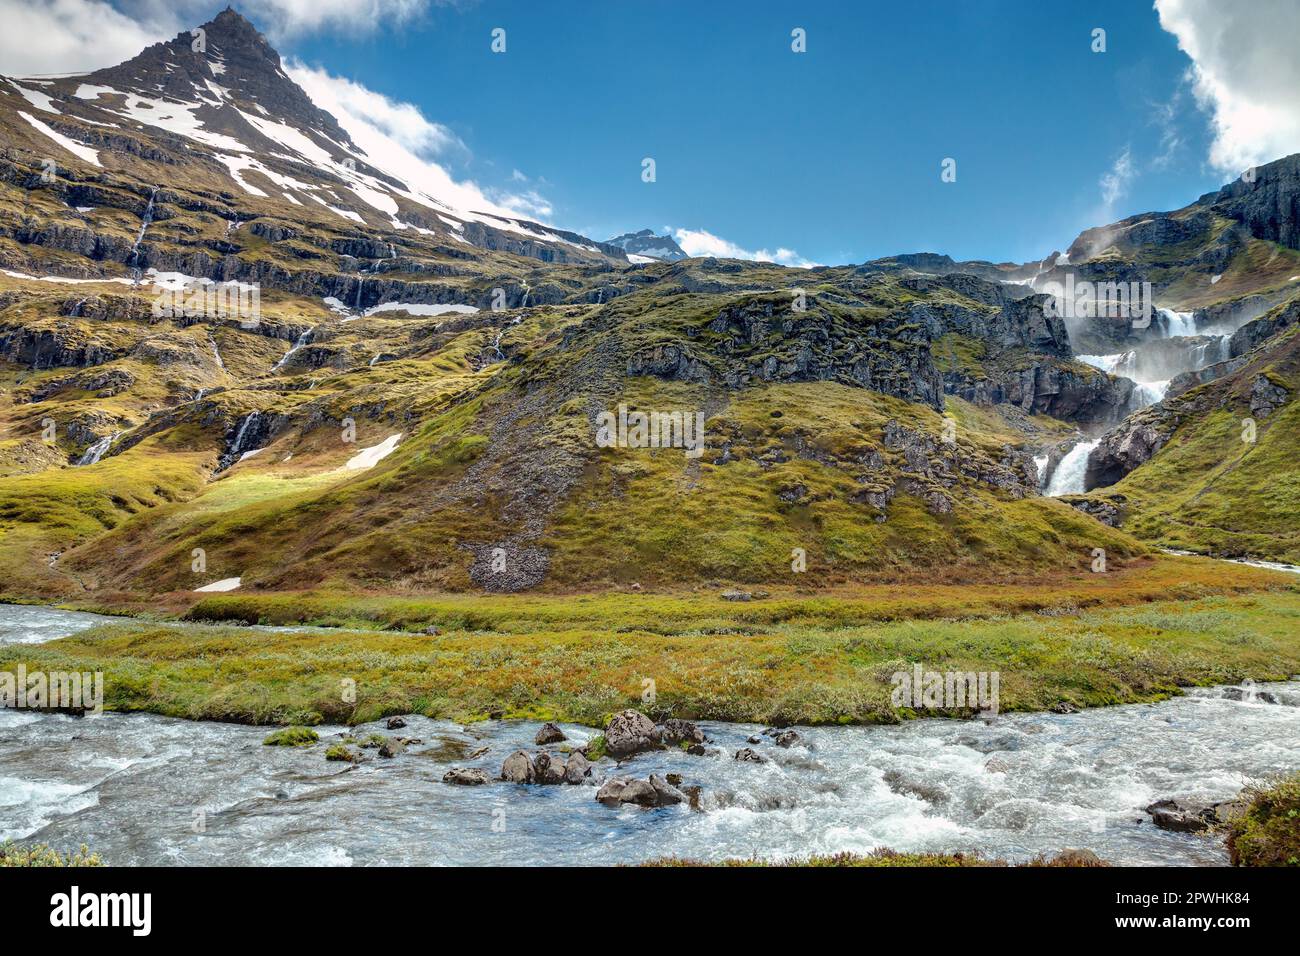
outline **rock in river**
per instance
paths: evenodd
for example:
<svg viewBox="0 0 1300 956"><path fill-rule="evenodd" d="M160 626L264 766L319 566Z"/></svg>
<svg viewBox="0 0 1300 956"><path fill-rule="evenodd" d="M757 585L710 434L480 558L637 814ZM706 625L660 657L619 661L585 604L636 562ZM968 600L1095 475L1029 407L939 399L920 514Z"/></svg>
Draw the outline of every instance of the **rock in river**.
<svg viewBox="0 0 1300 956"><path fill-rule="evenodd" d="M480 768L453 768L446 773L443 778L444 783L470 786L487 784L490 780L488 773Z"/></svg>
<svg viewBox="0 0 1300 956"><path fill-rule="evenodd" d="M562 730L554 722L547 722L540 728L535 737L535 742L538 746L561 742L567 739Z"/></svg>
<svg viewBox="0 0 1300 956"><path fill-rule="evenodd" d="M606 752L618 759L648 750L657 749L661 744L659 732L654 723L649 717L633 709L621 711L611 719L605 731Z"/></svg>

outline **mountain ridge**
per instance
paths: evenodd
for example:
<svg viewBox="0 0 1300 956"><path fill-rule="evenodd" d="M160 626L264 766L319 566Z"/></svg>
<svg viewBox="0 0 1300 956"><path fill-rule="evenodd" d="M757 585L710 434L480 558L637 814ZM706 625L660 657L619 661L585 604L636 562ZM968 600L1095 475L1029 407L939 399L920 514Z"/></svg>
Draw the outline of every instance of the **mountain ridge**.
<svg viewBox="0 0 1300 956"><path fill-rule="evenodd" d="M248 590L319 588L506 592L790 580L791 554L800 550L823 582L896 579L921 569L957 580L1021 579L1044 567L1086 568L1099 547L1120 567L1168 543L1176 519L1181 543L1266 557L1296 553L1277 525L1293 494L1283 472L1297 386L1290 342L1300 256L1292 245L1299 156L1284 158L1190 206L1095 228L1038 263L957 262L939 253L902 254L861 264L803 269L703 256L629 262L632 245L665 241L647 229L602 242L511 216L459 210L381 169L283 73L275 50L230 10L210 22L203 51L185 32L93 77L0 82L0 531L0 573L22 595L191 593L199 584L238 578ZM1223 435L1225 416L1260 408L1257 446L1220 452L1264 499L1250 527L1226 538L1162 510L1159 499L1193 494L1161 465L1170 448L1214 454L1196 434ZM1152 322L1061 314L1045 289L1068 276L1090 283L1150 281L1159 311ZM654 413L701 416L706 439L697 457L678 447L603 447L594 439L599 415ZM1050 499L1042 492L1070 452L1094 440L1099 449L1078 467L1083 492ZM231 282L259 290L256 315L212 309L208 298ZM1226 484L1224 507L1204 514L1221 525L1243 490Z"/></svg>

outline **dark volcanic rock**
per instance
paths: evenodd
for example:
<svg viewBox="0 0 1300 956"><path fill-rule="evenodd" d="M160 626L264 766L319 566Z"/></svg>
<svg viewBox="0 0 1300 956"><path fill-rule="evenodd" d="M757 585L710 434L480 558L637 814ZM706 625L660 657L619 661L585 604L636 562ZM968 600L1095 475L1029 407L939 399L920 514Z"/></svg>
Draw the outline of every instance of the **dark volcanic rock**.
<svg viewBox="0 0 1300 956"><path fill-rule="evenodd" d="M621 712L613 717L605 730L606 752L615 757L622 758L644 751L659 748L661 744L659 731L652 720L636 710L629 709Z"/></svg>

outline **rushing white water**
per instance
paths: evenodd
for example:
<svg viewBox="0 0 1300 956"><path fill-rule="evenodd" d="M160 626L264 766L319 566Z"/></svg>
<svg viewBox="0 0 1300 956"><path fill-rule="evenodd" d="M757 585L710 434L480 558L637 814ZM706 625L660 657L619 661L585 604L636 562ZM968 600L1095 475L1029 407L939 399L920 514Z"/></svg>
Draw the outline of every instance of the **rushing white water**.
<svg viewBox="0 0 1300 956"><path fill-rule="evenodd" d="M1169 380L1153 382L1138 382L1135 387L1132 399L1132 404L1137 407L1147 407L1157 403L1163 399L1168 389Z"/></svg>
<svg viewBox="0 0 1300 956"><path fill-rule="evenodd" d="M97 464L122 432L117 432L98 440L87 448L77 463L79 467Z"/></svg>
<svg viewBox="0 0 1300 956"><path fill-rule="evenodd" d="M1129 406L1129 412L1163 401L1173 377L1184 372L1196 371L1229 358L1231 333L1217 329L1198 332L1194 313L1160 309L1154 329L1158 336L1133 349L1113 354L1079 354L1077 359L1111 374L1130 379L1135 383Z"/></svg>
<svg viewBox="0 0 1300 956"><path fill-rule="evenodd" d="M1039 487L1040 491L1046 486L1048 478L1047 473L1047 467L1050 461L1050 456L1046 455L1033 457L1039 479Z"/></svg>
<svg viewBox="0 0 1300 956"><path fill-rule="evenodd" d="M537 723L516 721L460 725L411 715L404 733L423 741L392 761L374 757L357 767L325 761L324 749L343 728L320 728L322 743L303 748L261 746L267 729L119 713L87 718L0 711L0 836L72 847L83 842L117 865L455 864L460 865L617 864L664 857L772 859L889 847L904 851L975 852L1015 860L1082 846L1119 865L1211 865L1227 863L1221 841L1156 829L1142 808L1166 796L1209 801L1230 799L1250 780L1300 766L1300 683L1198 692L1165 703L1096 709L1073 715L1018 714L977 721L916 720L897 727L797 728L802 741L790 749L758 744L768 763L752 764L731 759L759 726L702 723L713 745L701 758L675 749L638 756L618 767L607 758L597 765L587 786L447 785L440 778L451 766L479 766L495 777L505 756L517 748L533 751ZM645 774L680 772L686 785L702 786L702 812L607 808L594 800L596 780L616 773ZM575 746L590 738L591 728L563 726ZM190 827L196 807L206 811L205 833ZM353 728L353 733L385 732L381 722Z"/></svg>
<svg viewBox="0 0 1300 956"><path fill-rule="evenodd" d="M1085 477L1089 456L1098 444L1098 440L1077 442L1058 464L1044 493L1048 496L1057 496L1067 494L1079 494L1085 492Z"/></svg>
<svg viewBox="0 0 1300 956"><path fill-rule="evenodd" d="M141 218L141 226L132 246L127 265L131 267L136 267L139 254L139 248L154 217L154 204L157 187L155 186L151 190L144 213Z"/></svg>
<svg viewBox="0 0 1300 956"><path fill-rule="evenodd" d="M1180 312L1164 308L1158 310L1165 338L1193 336L1197 334L1195 317L1192 312Z"/></svg>

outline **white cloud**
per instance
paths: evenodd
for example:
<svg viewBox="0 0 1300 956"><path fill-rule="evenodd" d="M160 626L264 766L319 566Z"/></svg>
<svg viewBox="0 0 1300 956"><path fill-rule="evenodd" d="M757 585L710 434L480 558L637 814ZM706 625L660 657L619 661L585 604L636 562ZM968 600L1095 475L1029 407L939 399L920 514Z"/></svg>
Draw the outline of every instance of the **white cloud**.
<svg viewBox="0 0 1300 956"><path fill-rule="evenodd" d="M1300 57L1296 56L1295 41L1300 34L1300 6L1290 0L1252 0L1248 3L1231 3L1220 0L1154 0L1161 26L1177 39L1179 47L1191 60L1191 82L1198 103L1210 116L1214 135L1209 157L1211 165L1228 175L1236 175L1248 168L1300 151Z"/></svg>
<svg viewBox="0 0 1300 956"><path fill-rule="evenodd" d="M282 37L327 30L355 33L370 32L382 24L401 25L417 18L427 10L431 0L241 0L240 11L270 37ZM209 7L210 3L199 0L202 7Z"/></svg>
<svg viewBox="0 0 1300 956"><path fill-rule="evenodd" d="M173 35L177 31L151 23L142 23L97 0L0 0L0 20L6 28L0 32L0 73L13 76L89 71L117 64L136 55L148 45Z"/></svg>
<svg viewBox="0 0 1300 956"><path fill-rule="evenodd" d="M128 60L150 44L172 37L210 19L215 12L212 0L120 0L115 5L98 0L0 0L0 20L6 28L0 32L0 74L15 76L92 71ZM272 40L314 32L333 31L352 35L371 32L382 24L404 24L423 14L433 0L241 0L239 10Z"/></svg>
<svg viewBox="0 0 1300 956"><path fill-rule="evenodd" d="M1102 212L1102 221L1109 221L1113 219L1116 205L1127 193L1135 174L1135 170L1129 147L1125 147L1117 157L1110 170L1102 176L1099 182L1103 207Z"/></svg>
<svg viewBox="0 0 1300 956"><path fill-rule="evenodd" d="M293 81L300 85L316 105L334 115L375 166L402 180L409 188L433 197L457 209L483 212L532 219L551 215L552 207L543 197L531 190L521 194L485 189L470 181L458 181L435 159L467 152L463 143L447 128L428 120L416 105L394 100L351 80L334 76L322 69L309 67L291 58L285 61L285 70Z"/></svg>
<svg viewBox="0 0 1300 956"><path fill-rule="evenodd" d="M676 241L689 256L696 256L743 259L755 261L772 262L783 265L810 268L819 264L801 257L796 251L785 248L778 248L775 252L765 249L750 251L727 240L703 230L692 230L680 228L674 232Z"/></svg>

